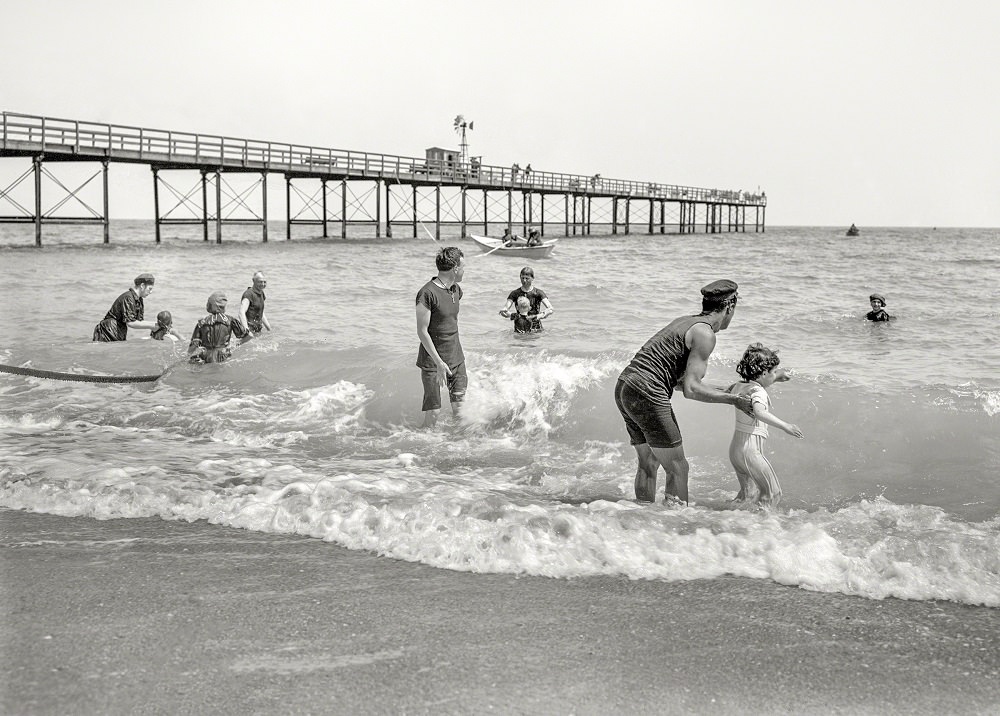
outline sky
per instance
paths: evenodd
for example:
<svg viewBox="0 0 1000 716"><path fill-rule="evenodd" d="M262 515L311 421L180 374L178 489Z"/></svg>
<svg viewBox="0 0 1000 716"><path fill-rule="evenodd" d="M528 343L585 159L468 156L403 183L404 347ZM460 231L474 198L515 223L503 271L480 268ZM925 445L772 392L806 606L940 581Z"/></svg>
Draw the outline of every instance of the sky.
<svg viewBox="0 0 1000 716"><path fill-rule="evenodd" d="M965 0L794 1L546 0L500 2L307 0L144 3L131 0L2 0L1 40L7 60L0 69L0 110L38 115L412 156L431 146L459 147L452 120L459 114L474 122L469 152L498 167L532 163L533 169L715 188L767 191L767 225L1000 227L1000 40L1000 3ZM112 218L153 218L149 169L116 165L112 170ZM0 191L25 170L25 160L0 159Z"/></svg>

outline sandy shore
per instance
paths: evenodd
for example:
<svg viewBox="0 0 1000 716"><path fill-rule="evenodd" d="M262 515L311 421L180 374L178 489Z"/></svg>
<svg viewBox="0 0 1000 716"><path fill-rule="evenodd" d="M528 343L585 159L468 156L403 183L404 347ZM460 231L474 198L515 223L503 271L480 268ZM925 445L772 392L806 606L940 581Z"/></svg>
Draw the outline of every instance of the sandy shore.
<svg viewBox="0 0 1000 716"><path fill-rule="evenodd" d="M578 713L997 713L1000 708L1000 611L940 602L879 601L810 592L763 581L733 578L680 583L636 582L613 577L570 580L456 573L350 551L312 539L257 534L206 525L143 520L100 521L0 511L0 560L3 618L0 658L3 685L0 706L5 714L228 713Z"/></svg>

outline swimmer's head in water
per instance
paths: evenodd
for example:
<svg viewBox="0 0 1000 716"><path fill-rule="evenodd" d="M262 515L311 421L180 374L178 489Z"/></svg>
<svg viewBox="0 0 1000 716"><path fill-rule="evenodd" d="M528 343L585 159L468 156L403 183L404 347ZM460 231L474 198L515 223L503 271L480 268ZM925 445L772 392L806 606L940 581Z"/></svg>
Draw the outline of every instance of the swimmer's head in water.
<svg viewBox="0 0 1000 716"><path fill-rule="evenodd" d="M157 324L163 327L168 328L172 326L172 316L169 311L163 310L165 311L160 311L157 315Z"/></svg>
<svg viewBox="0 0 1000 716"><path fill-rule="evenodd" d="M780 364L780 360L776 351L770 349L759 343L755 343L748 346L737 367L737 372L743 379L748 381L757 379Z"/></svg>
<svg viewBox="0 0 1000 716"><path fill-rule="evenodd" d="M225 293L222 291L217 291L212 293L208 299L206 306L206 310L210 313L214 314L225 313L228 300Z"/></svg>
<svg viewBox="0 0 1000 716"><path fill-rule="evenodd" d="M881 294L877 293L870 294L870 301L874 308L876 302L880 304L878 307L883 307L886 305L886 301L885 297Z"/></svg>

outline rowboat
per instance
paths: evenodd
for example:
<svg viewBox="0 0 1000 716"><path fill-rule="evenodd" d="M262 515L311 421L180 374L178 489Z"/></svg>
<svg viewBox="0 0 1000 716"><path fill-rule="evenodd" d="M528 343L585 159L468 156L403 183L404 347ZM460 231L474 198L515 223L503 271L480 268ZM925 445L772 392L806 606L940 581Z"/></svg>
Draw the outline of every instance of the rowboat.
<svg viewBox="0 0 1000 716"><path fill-rule="evenodd" d="M559 239L552 239L535 246L527 246L522 243L504 247L501 239L475 235L470 235L484 253L489 253L511 257L529 258L533 259L540 258L548 258L552 253Z"/></svg>

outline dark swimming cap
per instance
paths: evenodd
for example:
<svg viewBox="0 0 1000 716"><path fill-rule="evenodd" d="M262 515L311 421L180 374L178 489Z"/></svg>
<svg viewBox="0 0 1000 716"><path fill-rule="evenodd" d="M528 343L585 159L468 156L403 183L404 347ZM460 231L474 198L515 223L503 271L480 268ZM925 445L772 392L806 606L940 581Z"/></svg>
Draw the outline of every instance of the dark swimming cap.
<svg viewBox="0 0 1000 716"><path fill-rule="evenodd" d="M885 298L882 294L876 293L870 294L870 301L875 300L879 300L884 305L888 305Z"/></svg>
<svg viewBox="0 0 1000 716"><path fill-rule="evenodd" d="M723 303L731 298L738 296L738 284L731 280L722 279L713 282L701 288L701 293L704 299L719 304Z"/></svg>
<svg viewBox="0 0 1000 716"><path fill-rule="evenodd" d="M152 274L148 273L142 273L134 279L134 285L137 286L141 284L154 285L154 278Z"/></svg>

